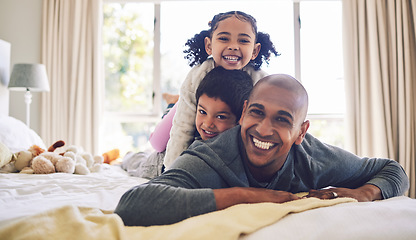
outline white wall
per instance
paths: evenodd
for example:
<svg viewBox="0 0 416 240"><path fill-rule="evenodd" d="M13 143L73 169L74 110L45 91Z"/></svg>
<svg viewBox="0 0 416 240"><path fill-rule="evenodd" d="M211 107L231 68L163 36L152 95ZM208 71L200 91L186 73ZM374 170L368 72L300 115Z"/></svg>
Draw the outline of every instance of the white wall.
<svg viewBox="0 0 416 240"><path fill-rule="evenodd" d="M0 38L10 43L11 43L11 51L10 74L12 68L15 63L40 63L41 57L42 2L42 0L0 0ZM24 101L24 92L9 91L9 115L24 122L26 121L25 111L26 107ZM40 132L40 116L39 112L40 108L40 101L41 95L37 92L33 92L31 108L31 122L30 126L38 133ZM7 104L3 100L1 104Z"/></svg>
<svg viewBox="0 0 416 240"><path fill-rule="evenodd" d="M0 115L8 115L9 113L9 96L8 85L10 78L10 53L11 47L10 43L0 39Z"/></svg>

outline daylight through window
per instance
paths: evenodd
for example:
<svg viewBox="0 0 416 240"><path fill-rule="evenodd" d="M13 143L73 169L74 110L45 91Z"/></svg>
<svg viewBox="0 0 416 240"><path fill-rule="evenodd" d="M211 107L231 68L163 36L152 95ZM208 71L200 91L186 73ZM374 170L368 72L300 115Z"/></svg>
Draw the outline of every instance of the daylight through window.
<svg viewBox="0 0 416 240"><path fill-rule="evenodd" d="M269 34L281 56L270 58L270 64L261 68L269 73L285 73L295 76L298 68L300 75L300 79L310 93L310 103L309 118L312 122L309 132L331 144L343 146L344 126L343 128L344 102L341 31L341 1L308 1L297 3L290 1L254 1L257 7L253 8L253 1L239 1L236 7L236 1L223 1L219 4L209 1L180 1L142 2L125 2L107 0L103 7L104 18L103 25L103 51L105 59L105 113L100 150L103 151L118 147L123 155L126 151L142 151L149 149L148 138L166 106L161 97L164 92L178 94L181 85L190 69L183 53L185 41L195 34L208 28L208 23L216 13L234 10L239 10L250 14L256 18L258 23L258 30ZM301 30L297 29L296 18L296 14L300 14ZM296 50L300 52L299 57L295 55ZM300 43L297 47L295 41Z"/></svg>

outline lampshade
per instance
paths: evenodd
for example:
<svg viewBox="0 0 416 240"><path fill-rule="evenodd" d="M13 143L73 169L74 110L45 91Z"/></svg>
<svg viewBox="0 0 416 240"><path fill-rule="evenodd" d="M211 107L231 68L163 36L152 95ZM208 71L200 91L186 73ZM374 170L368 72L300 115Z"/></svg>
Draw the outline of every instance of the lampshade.
<svg viewBox="0 0 416 240"><path fill-rule="evenodd" d="M34 91L49 91L49 86L48 79L45 66L42 64L15 64L12 71L8 88L11 90L18 90L27 91L25 90Z"/></svg>

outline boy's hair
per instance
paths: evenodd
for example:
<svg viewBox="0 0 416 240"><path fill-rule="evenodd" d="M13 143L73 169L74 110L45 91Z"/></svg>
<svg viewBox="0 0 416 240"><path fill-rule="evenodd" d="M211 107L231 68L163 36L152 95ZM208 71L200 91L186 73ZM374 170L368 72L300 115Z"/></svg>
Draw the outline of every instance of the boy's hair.
<svg viewBox="0 0 416 240"><path fill-rule="evenodd" d="M254 17L250 15L240 11L228 11L230 12L220 13L214 16L212 20L209 23L209 30L204 30L197 34L192 38L187 40L185 44L187 48L184 52L186 54L185 59L187 59L191 67L198 64L202 64L209 56L205 50L205 43L204 41L205 37L211 38L213 33L217 28L219 23L224 20L230 17L235 16L238 20L249 22L252 26L253 31L256 36L256 43L261 43L261 48L259 53L256 59L250 61L248 65L252 65L255 70L258 70L261 66L264 61L267 65L272 53L276 56L280 55L276 50L270 38L269 34L257 31L257 23Z"/></svg>
<svg viewBox="0 0 416 240"><path fill-rule="evenodd" d="M253 81L249 74L244 71L240 70L227 70L220 66L208 72L199 85L196 92L196 100L198 104L200 97L204 94L211 98L218 98L227 104L230 108L232 113L236 116L237 122L240 118L242 113L244 101L248 100L250 92L253 88Z"/></svg>

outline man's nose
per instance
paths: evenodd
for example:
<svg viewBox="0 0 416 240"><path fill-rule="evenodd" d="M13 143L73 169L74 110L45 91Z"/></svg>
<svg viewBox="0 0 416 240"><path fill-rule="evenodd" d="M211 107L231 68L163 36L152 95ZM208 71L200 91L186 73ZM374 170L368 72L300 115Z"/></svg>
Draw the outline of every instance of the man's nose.
<svg viewBox="0 0 416 240"><path fill-rule="evenodd" d="M269 136L273 134L272 127L272 125L270 119L266 118L264 118L257 124L256 131L262 136Z"/></svg>

